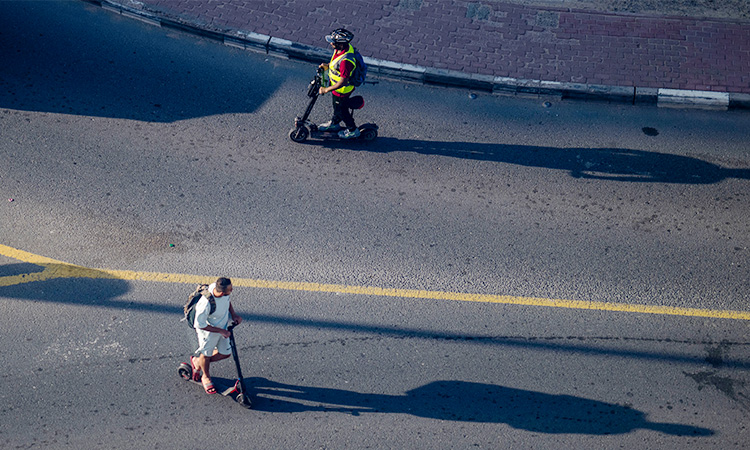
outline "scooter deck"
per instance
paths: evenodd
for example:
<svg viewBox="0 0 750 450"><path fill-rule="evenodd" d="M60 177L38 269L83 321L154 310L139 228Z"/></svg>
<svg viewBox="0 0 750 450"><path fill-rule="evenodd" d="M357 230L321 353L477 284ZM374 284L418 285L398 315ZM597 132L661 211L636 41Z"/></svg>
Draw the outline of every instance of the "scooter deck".
<svg viewBox="0 0 750 450"><path fill-rule="evenodd" d="M233 398L238 403L242 406L249 409L253 406L248 395L244 390L241 379L232 380L216 377L212 377L212 380L214 387L219 394ZM193 373L191 365L188 363L181 363L178 370L179 375L186 381L190 381L203 387L202 383L193 379Z"/></svg>
<svg viewBox="0 0 750 450"><path fill-rule="evenodd" d="M230 396L243 407L250 409L252 406L246 387L243 382L243 377L236 349L236 344L234 338L233 329L237 324L233 322L227 329L230 333L229 338L238 378L234 381L216 377L211 377L214 388L219 393L224 396ZM190 381L203 386L201 381L194 379L193 369L192 364L183 362L179 365L178 372L181 378L187 381Z"/></svg>
<svg viewBox="0 0 750 450"><path fill-rule="evenodd" d="M341 127L338 129L323 131L313 128L310 129L310 139L327 140L350 141L369 141L374 139L377 135L378 125L367 123L359 126L358 128L361 134L359 137L347 139L339 137L338 133L347 128ZM367 135L368 132L373 134Z"/></svg>
<svg viewBox="0 0 750 450"><path fill-rule="evenodd" d="M230 396L241 392L239 385L239 380L233 380L217 377L212 377L212 380L214 387L218 393L224 396ZM194 380L192 376L192 369L189 363L180 363L180 373L183 379L199 385L203 388L202 382ZM191 376L186 377L187 373Z"/></svg>

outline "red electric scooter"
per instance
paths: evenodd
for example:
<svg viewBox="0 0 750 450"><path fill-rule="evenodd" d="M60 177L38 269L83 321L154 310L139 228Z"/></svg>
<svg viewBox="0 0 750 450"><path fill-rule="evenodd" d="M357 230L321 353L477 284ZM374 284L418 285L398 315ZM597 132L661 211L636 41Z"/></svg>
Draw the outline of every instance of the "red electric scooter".
<svg viewBox="0 0 750 450"><path fill-rule="evenodd" d="M213 379L215 390L223 396L230 396L239 404L248 409L252 407L247 390L244 384L244 379L242 374L234 337L233 330L237 325L233 322L227 329L230 333L229 337L231 346L232 354L235 363L237 374L237 379L234 384L227 385L221 382L221 379ZM178 369L178 373L184 380L196 383L202 386L201 379L199 375L193 372L191 363L181 363Z"/></svg>

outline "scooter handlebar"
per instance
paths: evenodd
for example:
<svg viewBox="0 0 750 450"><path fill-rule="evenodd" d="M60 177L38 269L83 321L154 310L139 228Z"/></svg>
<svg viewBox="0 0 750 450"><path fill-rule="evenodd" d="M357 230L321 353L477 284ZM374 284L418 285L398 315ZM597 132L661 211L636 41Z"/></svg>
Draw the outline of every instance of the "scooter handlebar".
<svg viewBox="0 0 750 450"><path fill-rule="evenodd" d="M310 83L308 91L308 97L312 98L317 96L319 88L324 84L325 80L325 71L319 68L316 74L313 79Z"/></svg>

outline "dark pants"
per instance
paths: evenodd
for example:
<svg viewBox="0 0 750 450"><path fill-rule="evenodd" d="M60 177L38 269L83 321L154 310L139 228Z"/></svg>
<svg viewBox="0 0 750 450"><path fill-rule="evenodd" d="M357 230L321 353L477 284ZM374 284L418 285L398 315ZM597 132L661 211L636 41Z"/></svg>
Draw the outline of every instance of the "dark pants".
<svg viewBox="0 0 750 450"><path fill-rule="evenodd" d="M354 131L357 127L351 113L351 111L348 106L349 95L343 96L332 95L333 111L332 123L335 124L339 123L343 121L349 131Z"/></svg>

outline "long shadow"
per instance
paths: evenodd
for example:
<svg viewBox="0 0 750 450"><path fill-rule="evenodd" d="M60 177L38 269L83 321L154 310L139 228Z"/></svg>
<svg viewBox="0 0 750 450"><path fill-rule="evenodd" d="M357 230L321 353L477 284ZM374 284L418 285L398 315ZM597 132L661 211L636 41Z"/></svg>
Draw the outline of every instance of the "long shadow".
<svg viewBox="0 0 750 450"><path fill-rule="evenodd" d="M291 316L261 314L239 311L247 322L268 324L277 326L332 330L339 332L365 333L395 339L415 339L453 341L469 344L515 348L548 352L563 352L575 354L615 356L625 358L704 366L709 360L703 357L680 353L669 353L644 349L618 348L615 344L634 340L630 339L565 336L561 337L496 336L460 333L437 330L415 329L383 325L320 319L316 320L304 319ZM161 304L118 297L125 295L129 290L128 281L98 276L96 270L89 268L92 278L58 278L3 286L3 278L42 272L42 267L27 263L0 265L0 297L22 299L31 301L124 310L148 311L169 316L176 327L183 315L182 297L171 304ZM711 360L712 364L728 368L749 369L750 362L739 358L722 357L720 361ZM708 346L718 343L694 341L684 344ZM722 342L728 346L747 346L747 342ZM59 270L55 265L49 265L52 271ZM67 266L60 266L59 271L65 271ZM649 340L644 340L644 346L648 348Z"/></svg>
<svg viewBox="0 0 750 450"><path fill-rule="evenodd" d="M729 178L750 179L750 169L729 169L693 157L631 149L611 148L564 148L482 143L432 141L399 139L386 137L380 137L371 143L348 146L353 150L380 152L411 152L424 155L434 155L473 160L487 161L565 171L572 177L577 178L626 182L641 182L683 184L707 184L716 183ZM335 146L337 142L333 141L326 145Z"/></svg>
<svg viewBox="0 0 750 450"><path fill-rule="evenodd" d="M653 430L672 435L701 437L715 434L712 430L688 425L649 422L644 413L630 407L567 395L557 395L487 384L451 380L433 382L400 395L369 394L330 388L288 385L261 378L248 378L247 384L253 397L255 410L283 413L293 413L309 411L338 412L352 415L394 413L441 420L468 422L503 423L515 428L539 433L605 435L626 433L639 429ZM173 316L176 324L182 305L161 305L145 302L132 302L115 298L128 292L128 283L123 280L100 278L58 278L50 280L0 287L0 297L17 298L36 301L121 309L146 310ZM249 321L318 328L324 327L342 330L368 331L396 336L463 340L495 345L512 345L551 351L618 354L618 349L603 349L581 345L575 348L552 343L542 344L515 339L482 337L351 324L243 314ZM39 266L26 263L0 265L0 277L15 277L40 273ZM636 358L672 359L672 355L643 354L629 350L624 356ZM66 266L48 265L49 270L65 270ZM232 380L216 378L230 385Z"/></svg>
<svg viewBox="0 0 750 450"><path fill-rule="evenodd" d="M219 45L196 48L194 39L168 37L164 31L113 14L82 2L18 2L3 2L0 10L0 108L67 114L131 119L153 122L168 122L225 113L250 113L256 111L275 91L285 76L285 71L266 65L262 68L252 67L254 58L226 58L227 50ZM729 169L692 157L630 149L608 148L563 148L481 143L410 140L382 137L366 145L331 142L321 144L385 153L397 151L503 163L565 171L576 178L632 182L651 182L685 184L711 184L730 178L750 179L750 169Z"/></svg>
<svg viewBox="0 0 750 450"><path fill-rule="evenodd" d="M130 119L153 122L168 122L225 113L252 113L269 98L285 77L284 72L267 65L262 68L253 67L254 58L227 58L229 50L221 45L201 46L197 38L169 35L164 31L83 2L62 2L4 1L0 6L0 107L17 110Z"/></svg>
<svg viewBox="0 0 750 450"><path fill-rule="evenodd" d="M296 413L310 411L339 412L356 415L397 413L438 420L491 423L503 423L515 428L539 433L604 435L623 434L639 429L646 429L677 436L710 436L715 433L710 429L680 424L650 422L644 413L631 407L567 395L556 395L489 384L453 380L433 382L399 395L370 394L338 389L291 385L279 383L263 378L250 378L245 381L253 396L253 410L283 413Z"/></svg>
<svg viewBox="0 0 750 450"><path fill-rule="evenodd" d="M13 264L6 264L0 265L0 277L14 276L18 275L36 273L41 273L45 268L31 263L15 263Z"/></svg>
<svg viewBox="0 0 750 450"><path fill-rule="evenodd" d="M49 264L44 267L29 263L17 263L0 265L0 297L21 299L38 302L130 309L147 309L158 312L171 312L171 308L164 308L160 305L147 305L116 299L128 293L130 289L127 281L123 280L110 278L94 269L86 269L92 276L88 278L69 278L64 275L70 266L66 265ZM61 277L28 282L24 280L44 272L59 273ZM19 277L10 285L5 285L7 277Z"/></svg>

